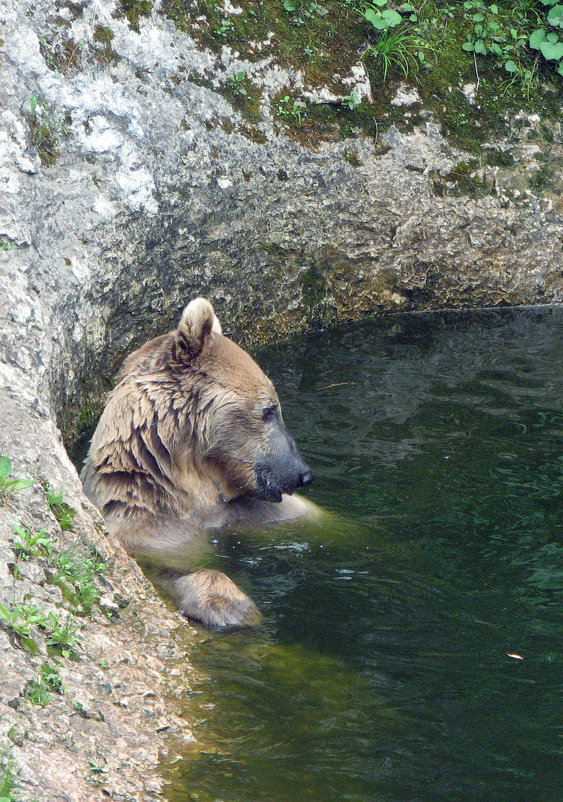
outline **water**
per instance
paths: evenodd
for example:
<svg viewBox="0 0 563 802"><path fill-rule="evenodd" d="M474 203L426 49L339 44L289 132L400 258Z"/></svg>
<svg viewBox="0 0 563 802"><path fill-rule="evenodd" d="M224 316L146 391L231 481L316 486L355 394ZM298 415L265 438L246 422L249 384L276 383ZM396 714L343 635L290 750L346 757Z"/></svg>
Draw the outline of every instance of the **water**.
<svg viewBox="0 0 563 802"><path fill-rule="evenodd" d="M259 360L279 388L287 421L318 479L307 495L331 513L317 524L298 523L260 532L218 537L208 564L222 569L253 596L266 617L259 631L207 635L190 659L202 675L185 694L185 708L199 742L178 762L165 767L169 801L238 802L428 802L465 800L551 802L562 799L560 765L561 643L560 606L563 573L561 521L563 309L401 317L367 322L283 344L259 355Z"/></svg>

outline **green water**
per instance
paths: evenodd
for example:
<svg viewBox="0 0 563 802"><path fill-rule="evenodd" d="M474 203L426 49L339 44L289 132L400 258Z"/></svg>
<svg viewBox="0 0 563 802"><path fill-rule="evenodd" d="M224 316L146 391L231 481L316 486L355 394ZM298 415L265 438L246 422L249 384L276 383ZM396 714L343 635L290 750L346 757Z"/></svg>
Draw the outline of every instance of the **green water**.
<svg viewBox="0 0 563 802"><path fill-rule="evenodd" d="M186 691L185 706L200 745L188 748L182 760L165 768L169 801L303 802L307 801L400 802L468 800L546 802L561 800L561 644L560 593L563 583L561 492L563 309L413 316L372 321L300 339L260 354L258 359L279 388L287 422L318 479L307 495L334 515L316 524L294 524L265 532L217 537L209 563L224 570L255 598L266 619L259 631L209 635L190 658L203 677Z"/></svg>

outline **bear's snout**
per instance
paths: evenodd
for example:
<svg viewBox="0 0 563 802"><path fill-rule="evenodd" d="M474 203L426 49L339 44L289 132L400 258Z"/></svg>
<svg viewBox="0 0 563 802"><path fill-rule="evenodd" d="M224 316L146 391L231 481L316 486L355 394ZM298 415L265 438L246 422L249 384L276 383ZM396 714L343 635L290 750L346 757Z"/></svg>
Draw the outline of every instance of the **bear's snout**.
<svg viewBox="0 0 563 802"><path fill-rule="evenodd" d="M285 465L285 470L280 470L280 465L269 465L263 463L257 466L256 475L256 489L254 495L264 500L276 503L282 502L282 494L292 494L299 488L309 486L314 480L314 474L304 462L298 453L293 465Z"/></svg>
<svg viewBox="0 0 563 802"><path fill-rule="evenodd" d="M299 486L304 487L308 486L312 484L315 478L313 473L308 467L305 471L300 474L300 482Z"/></svg>

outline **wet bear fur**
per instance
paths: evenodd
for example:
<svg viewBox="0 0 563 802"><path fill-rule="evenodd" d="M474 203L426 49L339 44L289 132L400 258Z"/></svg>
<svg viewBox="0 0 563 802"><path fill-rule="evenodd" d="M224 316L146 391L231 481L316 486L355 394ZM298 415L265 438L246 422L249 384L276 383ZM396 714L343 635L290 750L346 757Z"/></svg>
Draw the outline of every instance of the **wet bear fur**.
<svg viewBox="0 0 563 802"><path fill-rule="evenodd" d="M186 307L176 330L150 341L126 358L96 429L82 474L85 491L101 512L109 531L118 537L132 556L159 567L159 578L187 616L215 629L254 625L260 619L256 606L224 573L210 569L197 569L198 553L204 549L211 527L253 526L304 515L313 507L292 493L298 488L312 483L313 477L283 422L278 398L270 380L244 350L224 336L209 300L197 298Z"/></svg>

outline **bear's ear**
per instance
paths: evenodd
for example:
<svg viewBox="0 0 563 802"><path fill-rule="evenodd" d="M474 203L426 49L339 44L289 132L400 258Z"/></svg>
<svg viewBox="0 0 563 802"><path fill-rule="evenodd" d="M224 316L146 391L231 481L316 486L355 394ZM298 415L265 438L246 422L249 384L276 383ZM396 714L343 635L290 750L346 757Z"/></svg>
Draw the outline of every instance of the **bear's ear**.
<svg viewBox="0 0 563 802"><path fill-rule="evenodd" d="M221 326L210 302L206 299L200 297L191 301L184 310L178 327L177 338L178 343L190 357L197 356L202 350L206 340L212 333L222 334Z"/></svg>

